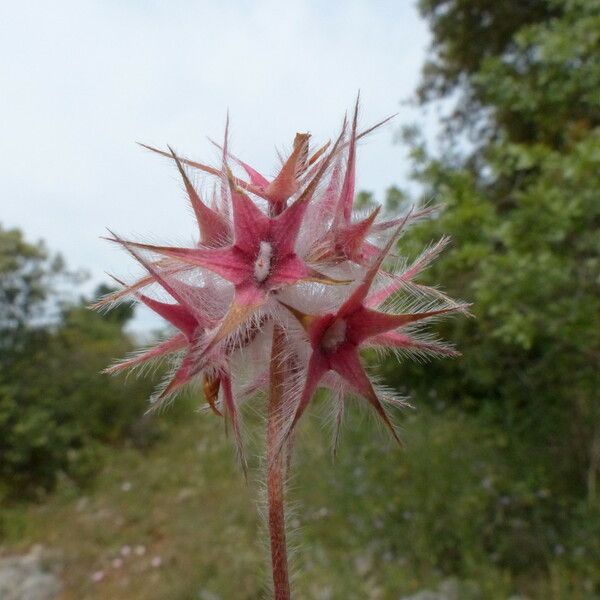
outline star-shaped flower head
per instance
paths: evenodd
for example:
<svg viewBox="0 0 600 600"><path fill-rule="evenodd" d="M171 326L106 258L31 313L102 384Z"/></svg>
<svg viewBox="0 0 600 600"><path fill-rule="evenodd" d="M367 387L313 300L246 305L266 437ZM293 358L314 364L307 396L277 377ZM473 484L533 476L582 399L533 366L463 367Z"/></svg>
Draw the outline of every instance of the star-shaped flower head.
<svg viewBox="0 0 600 600"><path fill-rule="evenodd" d="M203 247L187 248L151 245L128 241L127 246L146 250L198 267L212 271L234 285L234 297L229 310L211 340L207 350L228 335L255 311L264 304L271 293L283 287L309 281L327 284L339 284L344 282L333 279L315 270L296 254L295 247L301 224L309 202L336 151L341 139L340 135L329 156L324 160L310 182L294 202L274 217L266 215L237 184L236 179L229 173L233 222L233 239L230 245L223 247Z"/></svg>
<svg viewBox="0 0 600 600"><path fill-rule="evenodd" d="M400 273L386 274L381 268L397 237L388 233L426 215L431 209L410 212L403 216L380 221L380 208L358 218L354 209L357 141L389 119L359 133L357 100L348 133L345 119L342 131L333 145L326 143L311 153L309 133L297 133L291 151L271 180L229 152L227 123L219 168L182 158L169 146L167 151L145 146L172 160L179 172L198 227L198 242L188 247L153 245L112 237L146 268L146 276L102 300L101 304L132 296L164 318L177 332L162 343L109 369L114 371L171 355L180 356L170 379L154 398L159 406L188 383L202 378L206 399L215 412L226 411L238 436L237 411L233 390L236 373L231 369L232 357L258 340L260 347L271 348L270 339L263 345L263 330L271 332L282 326L280 304L284 304L305 327L305 340L299 347L295 335L285 337L286 376L290 381L303 371L302 393L286 399L290 416L286 436L292 432L319 386L357 393L366 399L396 436L382 403L361 362L360 351L367 346L405 352L452 354L450 348L415 334L413 325L447 313L466 309L434 290L415 283L414 276L445 244L441 241ZM187 175L190 167L217 177L221 193L214 192L212 201L206 203ZM419 304L391 313L389 301L400 290L436 300L432 305ZM334 284L340 292L328 293L336 302L302 312L299 308L306 293L314 297L325 296ZM271 389L272 365L257 362L252 368L254 381ZM158 286L171 297L167 303L153 297L145 289ZM249 181L233 174L230 164L243 169ZM296 389L289 381L287 391Z"/></svg>
<svg viewBox="0 0 600 600"><path fill-rule="evenodd" d="M366 400L398 441L392 421L362 362L360 352L368 347L421 354L454 354L451 349L430 338L419 337L418 325L444 314L466 310L466 305L452 302L440 292L414 282L415 275L443 248L443 239L409 265L389 273L381 268L395 243L399 230L427 210L381 221L380 208L358 217L353 209L357 141L382 123L358 133L358 99L348 136L345 123L335 144L326 144L311 153L308 133L297 133L291 151L271 180L229 152L227 124L219 168L179 157L170 147L165 151L145 146L175 162L197 221L198 241L185 248L126 241L113 234L111 239L125 248L146 270L145 276L102 300L101 304L129 297L140 302L165 319L175 332L159 344L108 369L113 372L169 356L174 368L155 398L155 406L161 406L186 384L202 380L207 402L217 414L223 413L232 426L241 456L242 440L238 406L240 396L263 388L267 393L265 438L267 473L267 500L275 594L279 598L290 598L286 560L284 506L285 461L279 451L291 448L292 435L318 387L332 388L340 416L348 390ZM187 175L187 166L218 178L211 201L206 203ZM402 309L396 299L406 295L412 299ZM250 375L250 385L243 383L244 370Z"/></svg>
<svg viewBox="0 0 600 600"><path fill-rule="evenodd" d="M378 396L361 361L359 352L362 347L369 346L411 348L443 354L454 354L451 349L429 342L422 342L401 330L411 324L452 312L464 312L468 306L464 304L454 304L430 310L393 314L377 311L373 307L379 305L402 287L402 279L397 280L370 296L369 292L384 260L391 248L403 223L374 260L360 283L349 297L341 305L336 312L324 314L306 314L294 307L283 303L305 329L311 349L305 375L305 382L292 418L284 435L283 441L289 436L306 409L323 378L330 372L335 372L357 393L367 400L391 432L395 439L400 440Z"/></svg>

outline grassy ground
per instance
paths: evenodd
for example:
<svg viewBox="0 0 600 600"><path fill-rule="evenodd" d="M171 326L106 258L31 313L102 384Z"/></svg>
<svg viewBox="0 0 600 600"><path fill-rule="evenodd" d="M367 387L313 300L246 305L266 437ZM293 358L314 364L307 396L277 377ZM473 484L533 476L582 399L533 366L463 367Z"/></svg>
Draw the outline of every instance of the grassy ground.
<svg viewBox="0 0 600 600"><path fill-rule="evenodd" d="M254 499L256 492L253 485L246 486L241 475L237 471L233 454L218 423L204 415L191 414L188 420L177 423L169 435L146 452L125 448L111 453L93 487L82 495L66 481L46 502L16 512L11 537L14 541L11 550L25 549L36 542L62 553L65 600L104 599L182 599L201 598L201 590L208 599L217 589L221 598L258 598L262 582L256 575L262 561Z"/></svg>
<svg viewBox="0 0 600 600"><path fill-rule="evenodd" d="M111 451L92 487L83 492L64 480L55 493L38 504L5 510L5 541L2 554L24 552L38 542L60 555L65 589L64 600L111 599L177 600L256 599L265 597L268 587L266 538L259 512L262 501L261 444L251 442L251 476L248 484L243 481L230 440L226 439L220 422L211 415L194 413L190 410L169 425L166 437L144 452L129 447ZM375 564L376 541L381 532L381 519L354 514L353 504L363 491L347 486L347 469L336 469L329 452L329 440L314 417L299 437L298 473L290 479L290 526L295 589L299 598L386 598L386 588L380 583L386 572ZM382 451L400 457L381 433L369 423ZM352 469L357 478L367 466L362 452ZM401 588L415 589L419 582L407 573ZM256 421L250 428L251 438L260 439L261 425ZM350 460L349 448L341 447Z"/></svg>
<svg viewBox="0 0 600 600"><path fill-rule="evenodd" d="M457 569L459 555L464 598L504 599L516 591L524 591L533 598L593 598L550 574L529 573L522 585L481 553L482 524L493 518L483 510L492 500L485 482L501 475L493 459L493 444L484 433L470 431L469 423L451 417L432 422L425 415L406 422L407 451L396 450L370 420L357 415L350 419L337 462L332 464L328 436L314 411L299 433L293 478L290 482L292 545L297 548L293 557L296 598L308 599L387 600L426 586L434 587L440 579ZM26 551L38 542L60 555L65 586L64 600L249 600L268 597L267 555L262 521L257 515L261 494L260 443L261 423L250 423L251 480L246 484L236 464L234 451L217 418L184 407L170 417L166 435L145 452L127 447L109 452L92 487L83 492L64 480L57 491L41 503L4 510L5 541L1 553Z"/></svg>

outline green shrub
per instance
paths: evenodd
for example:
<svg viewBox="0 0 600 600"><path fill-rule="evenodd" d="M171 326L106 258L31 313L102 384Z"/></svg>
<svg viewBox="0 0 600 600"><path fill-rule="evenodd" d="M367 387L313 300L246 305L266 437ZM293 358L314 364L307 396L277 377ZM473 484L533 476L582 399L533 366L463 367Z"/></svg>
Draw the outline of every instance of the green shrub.
<svg viewBox="0 0 600 600"><path fill-rule="evenodd" d="M600 558L600 521L596 508L566 495L546 469L533 463L528 470L517 458L526 445L480 414L469 414L452 407L431 410L421 406L401 422L405 448L400 451L388 444L354 411L349 417L336 463L332 467L325 452L315 456L314 448L324 440L314 440L301 456L301 480L293 487L312 490L303 501L302 513L328 516L302 523L301 530L311 548L324 538L330 546L322 552L335 564L349 562L350 572L341 571L340 578L355 584L352 561L368 559L374 565L375 579L388 590L405 592L432 586L434 582L454 575L479 591L475 598L505 598L516 592L535 598L590 598L590 590L600 590L600 573L596 567ZM552 585L563 590L554 595ZM306 447L307 439L298 442Z"/></svg>
<svg viewBox="0 0 600 600"><path fill-rule="evenodd" d="M133 378L126 386L121 378L112 378L99 374L112 360L130 351L134 345L122 328L133 315L132 307L122 305L101 316L89 311L84 300L77 303L64 301L58 283L76 284L81 279L68 273L60 257L50 255L42 243L32 244L26 241L19 230L5 230L0 225L0 496L30 496L52 488L59 473L65 473L81 484L90 479L99 464L100 445L117 443L129 439L147 444L153 434L147 423L140 425L152 383L139 383ZM97 293L106 293L109 289L101 285Z"/></svg>
<svg viewBox="0 0 600 600"><path fill-rule="evenodd" d="M131 349L131 344L119 325L80 306L66 311L62 322L55 327L27 332L19 350L14 351L0 377L0 492L6 495L29 495L52 488L59 472L65 472L81 483L88 480L99 465L96 446L102 443L114 444L138 436L151 384L131 378L126 384L122 377L110 377L99 373L112 360Z"/></svg>

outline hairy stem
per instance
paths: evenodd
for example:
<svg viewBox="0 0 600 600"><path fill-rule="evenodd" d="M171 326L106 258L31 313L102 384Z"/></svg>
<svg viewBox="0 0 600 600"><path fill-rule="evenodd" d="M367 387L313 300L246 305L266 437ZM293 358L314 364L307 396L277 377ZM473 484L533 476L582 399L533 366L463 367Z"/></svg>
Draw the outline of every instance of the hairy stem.
<svg viewBox="0 0 600 600"><path fill-rule="evenodd" d="M268 403L267 430L266 434L267 440L267 473L268 519L272 564L272 571L275 600L290 600L290 596L284 510L284 453L277 451L281 431L284 372L282 361L283 332L276 324L274 328L270 372L270 379L271 383Z"/></svg>

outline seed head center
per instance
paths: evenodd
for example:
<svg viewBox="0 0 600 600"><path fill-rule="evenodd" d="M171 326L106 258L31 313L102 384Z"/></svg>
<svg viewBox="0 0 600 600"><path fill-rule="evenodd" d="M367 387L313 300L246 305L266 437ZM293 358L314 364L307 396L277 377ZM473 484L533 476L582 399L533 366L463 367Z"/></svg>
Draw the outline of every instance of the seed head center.
<svg viewBox="0 0 600 600"><path fill-rule="evenodd" d="M343 319L336 319L332 324L325 332L322 338L321 344L324 349L330 351L334 350L346 340L347 322Z"/></svg>
<svg viewBox="0 0 600 600"><path fill-rule="evenodd" d="M259 249L254 265L254 271L255 279L260 283L264 282L270 272L273 249L270 243L266 241L261 241Z"/></svg>

